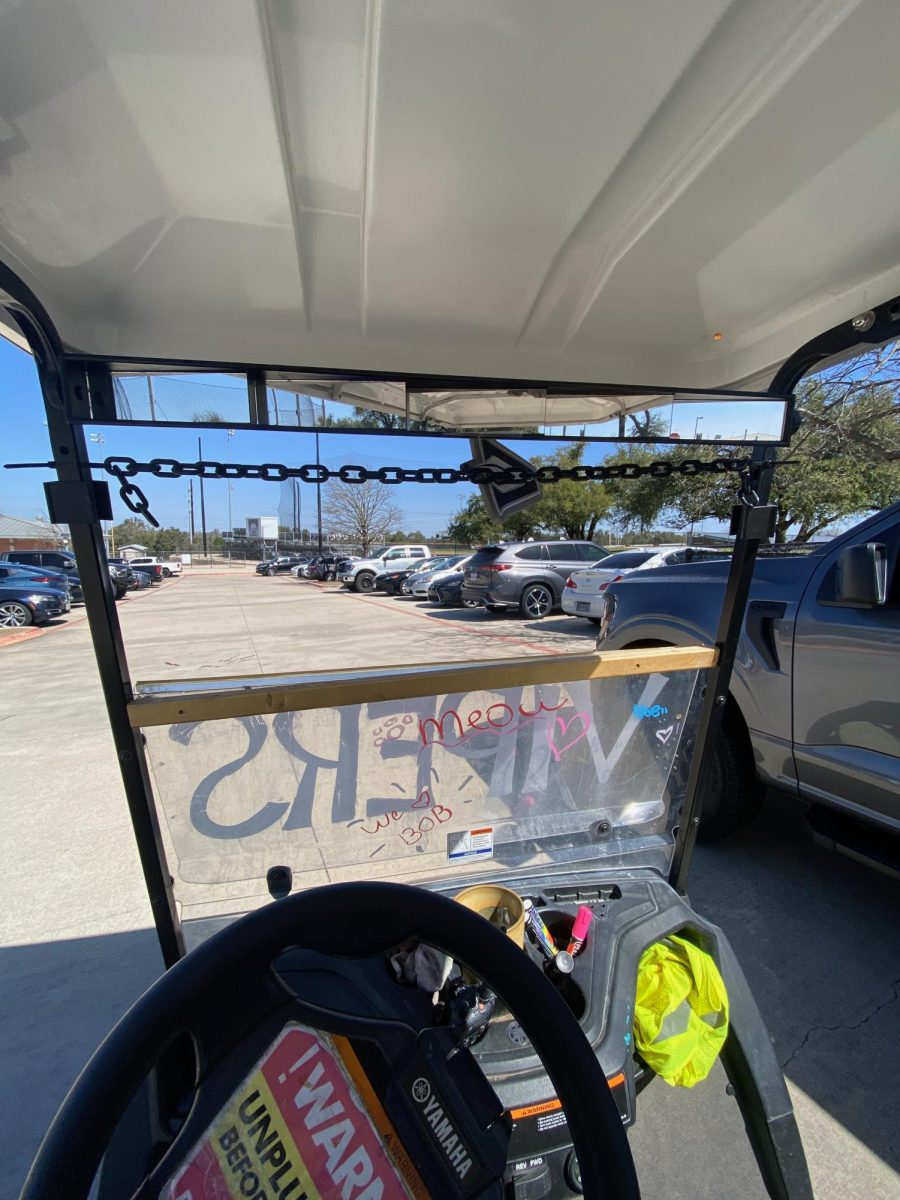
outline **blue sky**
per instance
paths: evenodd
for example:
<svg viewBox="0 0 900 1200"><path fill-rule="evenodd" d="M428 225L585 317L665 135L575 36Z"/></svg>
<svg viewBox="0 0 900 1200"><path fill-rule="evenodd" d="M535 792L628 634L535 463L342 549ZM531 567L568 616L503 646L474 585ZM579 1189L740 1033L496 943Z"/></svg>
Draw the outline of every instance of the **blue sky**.
<svg viewBox="0 0 900 1200"><path fill-rule="evenodd" d="M0 390L3 436L1 462L46 460L49 456L49 444L37 374L30 356L0 337ZM329 433L320 437L322 463L332 467L352 462L368 466L457 466L471 456L468 440ZM236 431L230 440L224 428L201 431L204 458L234 462L283 462L292 465L315 461L314 435L296 432ZM198 457L197 430L91 427L104 438L103 444L90 447L95 461L109 455L130 455L137 458L170 457L193 461ZM476 489L471 485L402 485L395 488L395 501L403 513L402 528L433 536ZM52 472L0 470L0 513L30 519L46 514L42 482L54 477ZM158 480L146 475L138 480L148 497L151 510L162 525L188 526L188 481ZM746 413L687 404L676 407L672 428L685 437L692 435L699 417L701 433L741 434L746 422ZM236 481L231 496L233 525L241 525L247 516L277 514L280 486L257 481ZM225 481L206 481L205 492L208 528L228 528L228 493ZM315 486L301 483L301 524L311 529L315 524ZM520 441L509 444L523 456L549 452L557 443ZM586 446L585 462L598 463L613 448L597 442ZM117 522L131 515L112 489L114 512Z"/></svg>

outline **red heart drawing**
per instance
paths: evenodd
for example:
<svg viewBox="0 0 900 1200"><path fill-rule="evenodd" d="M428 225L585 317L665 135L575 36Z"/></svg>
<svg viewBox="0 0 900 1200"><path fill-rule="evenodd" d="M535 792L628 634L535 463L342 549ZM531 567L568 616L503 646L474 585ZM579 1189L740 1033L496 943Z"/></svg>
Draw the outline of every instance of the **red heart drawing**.
<svg viewBox="0 0 900 1200"><path fill-rule="evenodd" d="M555 760L560 761L562 754L570 749L586 736L590 725L591 714L584 712L577 712L567 722L560 717L555 718L553 725L548 725L546 733L551 752ZM557 727L561 738L565 738L575 722L581 722L581 731L570 740L561 745L557 745Z"/></svg>

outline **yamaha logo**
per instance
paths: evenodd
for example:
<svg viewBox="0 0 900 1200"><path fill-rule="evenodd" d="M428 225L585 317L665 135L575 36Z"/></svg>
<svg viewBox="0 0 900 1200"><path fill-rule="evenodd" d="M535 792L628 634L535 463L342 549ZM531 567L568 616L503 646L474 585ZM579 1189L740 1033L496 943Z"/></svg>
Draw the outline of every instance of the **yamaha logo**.
<svg viewBox="0 0 900 1200"><path fill-rule="evenodd" d="M448 1164L460 1180L464 1179L472 1167L472 1160L467 1147L446 1115L430 1081L424 1075L415 1078L410 1086L410 1091L413 1099L420 1107L421 1115L447 1158Z"/></svg>

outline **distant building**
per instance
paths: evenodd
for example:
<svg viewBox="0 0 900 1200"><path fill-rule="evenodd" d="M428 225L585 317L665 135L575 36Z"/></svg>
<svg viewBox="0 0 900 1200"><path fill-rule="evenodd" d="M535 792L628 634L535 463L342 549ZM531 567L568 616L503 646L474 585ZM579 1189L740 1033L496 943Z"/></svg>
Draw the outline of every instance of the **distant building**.
<svg viewBox="0 0 900 1200"><path fill-rule="evenodd" d="M260 516L258 517L247 517L245 520L246 536L251 539L268 540L274 541L278 539L279 531L278 516Z"/></svg>
<svg viewBox="0 0 900 1200"><path fill-rule="evenodd" d="M58 549L68 547L69 543L68 530L63 526L54 525L44 521L22 519L0 515L0 553L18 550Z"/></svg>

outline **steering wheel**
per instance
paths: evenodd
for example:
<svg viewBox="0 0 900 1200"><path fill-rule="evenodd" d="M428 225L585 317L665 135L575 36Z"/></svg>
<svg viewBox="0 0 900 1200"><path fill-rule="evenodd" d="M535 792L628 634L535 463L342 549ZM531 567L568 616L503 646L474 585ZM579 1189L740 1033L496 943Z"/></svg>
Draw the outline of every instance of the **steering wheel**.
<svg viewBox="0 0 900 1200"><path fill-rule="evenodd" d="M303 1000L289 989L272 964L282 955L297 948L343 959L374 958L414 938L441 949L475 973L507 1004L529 1037L564 1107L586 1197L598 1200L632 1200L640 1195L624 1127L604 1073L574 1015L553 985L524 952L485 919L443 895L420 888L390 883L332 884L291 895L244 916L202 944L163 975L123 1017L94 1054L71 1089L46 1134L21 1193L21 1200L87 1199L101 1159L130 1100L175 1037L185 1031L193 1038L200 1066L193 1111L161 1161L134 1195L155 1199L205 1129L192 1119L201 1103L205 1069L230 1064L230 1080L241 1081L260 1058L259 1042L250 1037L263 1018L277 1014L280 1028L292 1003ZM207 1127L234 1090L232 1085L216 1098L206 1096ZM398 987L385 969L384 987ZM500 1195L502 1170L491 1183ZM439 1058L431 1065L446 1068L446 1062Z"/></svg>

